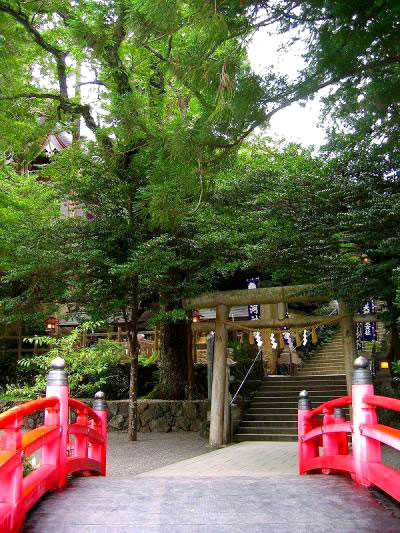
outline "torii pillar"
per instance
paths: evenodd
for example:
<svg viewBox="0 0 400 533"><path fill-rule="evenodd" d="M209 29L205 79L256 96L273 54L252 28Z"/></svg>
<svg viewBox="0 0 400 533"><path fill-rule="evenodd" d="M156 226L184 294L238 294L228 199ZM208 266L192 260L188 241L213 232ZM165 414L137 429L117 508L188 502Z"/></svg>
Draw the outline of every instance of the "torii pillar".
<svg viewBox="0 0 400 533"><path fill-rule="evenodd" d="M272 347L270 338L271 330L265 329L261 331L263 346L263 357L266 364L266 370L268 374L277 374L277 350ZM278 317L278 313L277 304L262 304L260 311L260 318L266 320L271 319L275 319Z"/></svg>
<svg viewBox="0 0 400 533"><path fill-rule="evenodd" d="M214 357L213 372L212 391L211 408L210 431L210 446L220 446L223 444L224 422L224 412L226 388L227 343L228 336L226 327L224 322L228 321L229 315L229 306L222 304L216 305L216 323L215 334Z"/></svg>
<svg viewBox="0 0 400 533"><path fill-rule="evenodd" d="M356 339L353 315L349 313L348 307L344 301L339 301L339 311L343 316L340 321L340 325L342 337L343 349L344 362L348 395L352 395L352 381L353 363L357 354L356 347Z"/></svg>

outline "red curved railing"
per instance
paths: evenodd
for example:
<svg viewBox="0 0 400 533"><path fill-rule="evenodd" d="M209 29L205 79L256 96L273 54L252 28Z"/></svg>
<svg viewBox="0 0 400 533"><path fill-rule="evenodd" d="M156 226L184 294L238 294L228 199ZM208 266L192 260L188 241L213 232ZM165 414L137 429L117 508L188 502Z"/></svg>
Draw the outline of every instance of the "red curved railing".
<svg viewBox="0 0 400 533"><path fill-rule="evenodd" d="M333 473L349 473L357 484L365 486L375 486L381 489L400 502L400 472L383 464L381 457L381 442L400 452L400 430L386 426L377 423L376 407L400 412L400 400L374 395L373 386L368 378L367 361L360 357L356 361L356 378L353 382L352 395L329 401L311 410L308 395L304 390L299 400L298 422L299 472L302 475L312 472ZM334 409L352 406L352 422L347 421L343 410ZM352 442L352 455L349 454L348 439L350 434ZM316 417L323 414L322 421ZM362 372L363 379L359 379Z"/></svg>
<svg viewBox="0 0 400 533"><path fill-rule="evenodd" d="M0 532L16 532L21 529L26 513L46 492L64 487L68 474L81 475L105 475L106 469L107 415L102 393L95 402L97 406L95 410L76 400L69 397L68 384L48 385L47 397L28 402L0 414L0 429L2 433L0 439ZM40 410L45 410L44 425L25 433L22 432L23 418ZM23 476L23 461L41 449L41 458L40 465L28 475ZM69 424L69 408L77 411L76 423Z"/></svg>
<svg viewBox="0 0 400 533"><path fill-rule="evenodd" d="M90 472L105 475L106 457L106 439L102 429L103 420L101 416L85 404L75 399L69 398L68 402L69 408L75 410L77 415L76 423L69 424L68 431L70 436L73 435L73 440L74 444L69 447L70 452L67 461L67 474L80 472L84 475L90 475Z"/></svg>

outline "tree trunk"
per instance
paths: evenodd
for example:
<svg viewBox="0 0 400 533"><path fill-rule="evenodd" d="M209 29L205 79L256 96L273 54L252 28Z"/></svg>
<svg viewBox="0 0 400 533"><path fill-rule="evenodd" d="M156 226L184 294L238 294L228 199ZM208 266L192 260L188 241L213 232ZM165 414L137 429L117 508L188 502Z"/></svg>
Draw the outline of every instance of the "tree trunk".
<svg viewBox="0 0 400 533"><path fill-rule="evenodd" d="M187 375L188 385L187 400L193 400L194 376L194 372L193 349L193 334L191 326L191 322L186 323L187 334L186 332L187 342L187 366L188 373Z"/></svg>
<svg viewBox="0 0 400 533"><path fill-rule="evenodd" d="M392 302L387 302L388 309L390 313L391 319L389 325L390 329L389 340L389 349L387 357L388 361L393 361L400 358L400 339L398 327L398 310Z"/></svg>
<svg viewBox="0 0 400 533"><path fill-rule="evenodd" d="M188 374L188 366L187 349L188 345L187 338L187 325L184 321L179 323L174 323L164 324L161 328L160 351L160 385L159 398L169 400L180 400L185 399Z"/></svg>
<svg viewBox="0 0 400 533"><path fill-rule="evenodd" d="M138 329L138 303L137 296L135 293L132 298L131 318L128 317L128 312L124 309L123 314L127 330L128 342L128 346L131 364L130 365L130 379L129 390L128 413L128 439L132 441L137 441L137 382L138 366L139 344L137 339Z"/></svg>
<svg viewBox="0 0 400 533"><path fill-rule="evenodd" d="M138 363L138 351L137 347L133 347L130 349L131 353L130 378L129 393L128 416L128 436L129 440L133 441L137 441L137 385Z"/></svg>

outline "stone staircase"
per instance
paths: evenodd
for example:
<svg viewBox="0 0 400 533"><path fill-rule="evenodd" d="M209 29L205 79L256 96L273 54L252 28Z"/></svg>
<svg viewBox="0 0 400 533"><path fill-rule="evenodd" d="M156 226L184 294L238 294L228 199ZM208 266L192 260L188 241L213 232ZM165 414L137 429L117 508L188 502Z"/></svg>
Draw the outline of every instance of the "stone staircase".
<svg viewBox="0 0 400 533"><path fill-rule="evenodd" d="M341 332L337 331L329 342L321 346L308 362L306 362L298 371L297 376L304 376L338 374L345 374L344 361L342 351L342 341Z"/></svg>
<svg viewBox="0 0 400 533"><path fill-rule="evenodd" d="M346 380L343 359L341 352L341 342L340 331L334 335L330 342L320 348L309 362L305 364L296 376L269 376L264 379L246 411L235 436L235 442L251 441L297 441L297 407L299 391L307 389L314 407L329 400L347 395Z"/></svg>

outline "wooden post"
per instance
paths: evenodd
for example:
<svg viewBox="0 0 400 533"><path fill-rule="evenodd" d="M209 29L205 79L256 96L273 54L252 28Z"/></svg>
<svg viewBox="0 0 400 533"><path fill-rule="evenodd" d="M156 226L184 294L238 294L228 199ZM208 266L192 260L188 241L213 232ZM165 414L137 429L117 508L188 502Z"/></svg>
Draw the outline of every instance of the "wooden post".
<svg viewBox="0 0 400 533"><path fill-rule="evenodd" d="M212 394L212 384L213 372L214 350L214 346L215 336L214 332L210 332L207 338L207 375L208 395L207 397L209 402L211 402Z"/></svg>
<svg viewBox="0 0 400 533"><path fill-rule="evenodd" d="M286 317L286 304L282 302L281 302L277 304L276 303L277 314L277 318L280 320L284 320Z"/></svg>
<svg viewBox="0 0 400 533"><path fill-rule="evenodd" d="M345 316L341 318L340 322L343 347L343 354L345 367L347 390L349 395L352 395L352 384L353 362L357 354L356 347L355 329L352 315L348 314L348 308L345 302L342 301L339 303L340 307L340 314L344 314Z"/></svg>
<svg viewBox="0 0 400 533"><path fill-rule="evenodd" d="M216 320L215 343L213 372L212 393L210 431L210 446L221 446L223 442L224 410L226 383L227 342L227 330L223 321L228 321L229 311L229 307L223 304L219 304L216 308Z"/></svg>
<svg viewBox="0 0 400 533"><path fill-rule="evenodd" d="M158 355L159 353L160 335L160 327L158 324L155 329L155 336L154 340L155 346L155 351Z"/></svg>
<svg viewBox="0 0 400 533"><path fill-rule="evenodd" d="M18 327L18 348L17 359L20 360L22 356L22 324L23 323L19 322Z"/></svg>
<svg viewBox="0 0 400 533"><path fill-rule="evenodd" d="M228 444L232 441L231 430L230 404L231 397L229 392L230 374L230 370L228 365L226 365L226 383L224 413L224 444Z"/></svg>
<svg viewBox="0 0 400 533"><path fill-rule="evenodd" d="M262 341L263 339L263 353L264 359L266 363L267 369L267 373L273 375L277 373L277 365L278 351L272 348L270 337L270 330L263 330ZM271 319L276 319L278 315L278 304L266 304L261 306L261 318L266 320Z"/></svg>
<svg viewBox="0 0 400 533"><path fill-rule="evenodd" d="M191 326L191 322L187 326L187 355L188 377L188 400L192 400L192 396L194 384L193 348L193 334ZM195 333L195 342L197 341Z"/></svg>

